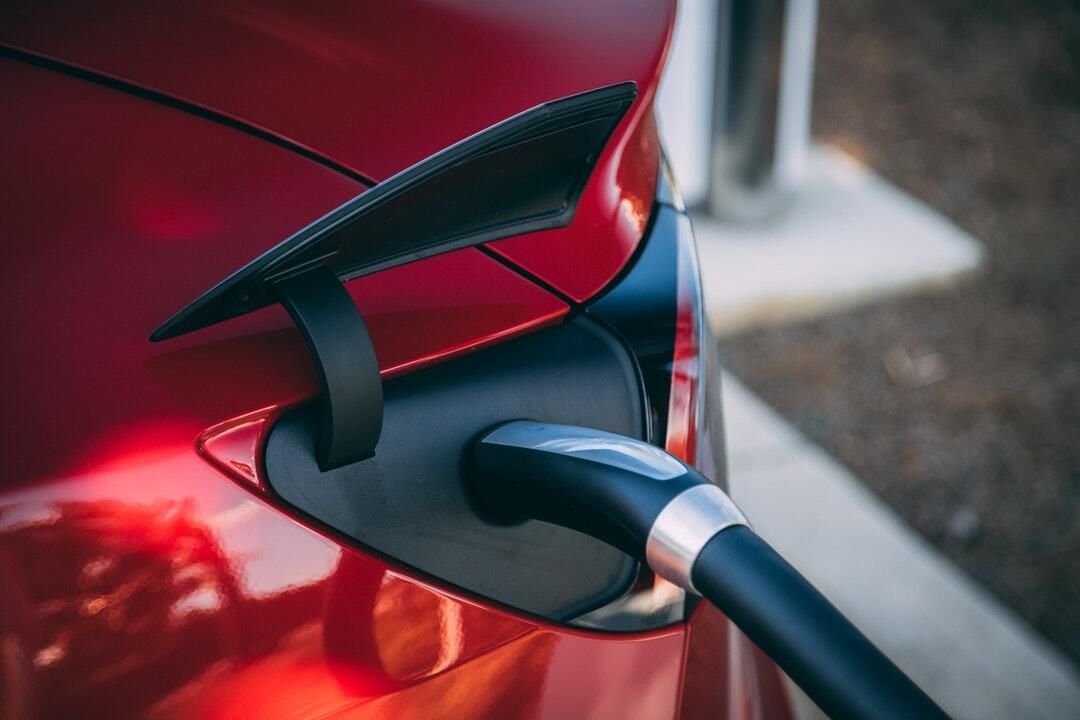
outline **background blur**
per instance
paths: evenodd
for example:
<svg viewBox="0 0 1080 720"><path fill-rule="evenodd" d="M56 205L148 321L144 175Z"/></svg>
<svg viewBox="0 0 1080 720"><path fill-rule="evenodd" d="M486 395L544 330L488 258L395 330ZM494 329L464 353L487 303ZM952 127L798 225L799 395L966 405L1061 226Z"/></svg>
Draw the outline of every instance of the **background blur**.
<svg viewBox="0 0 1080 720"><path fill-rule="evenodd" d="M946 0L905 4L883 0L820 0L811 127L815 143L839 149L933 209L978 240L984 250L980 268L964 277L898 293L885 293L809 319L773 315L720 338L721 359L727 369L886 502L907 524L1014 610L1073 663L1080 663L1080 52L1080 3L1063 0ZM668 148L690 200L702 201L708 168L685 161L685 137L701 142L709 130L701 105L691 107L693 94L711 91L707 71L662 94L661 119L665 133L681 137ZM712 24L708 3L687 1L679 12L697 15L694 23L681 23L675 53L684 53Z"/></svg>
<svg viewBox="0 0 1080 720"><path fill-rule="evenodd" d="M897 3L885 0L822 0L812 123L817 140L839 146L963 227L986 245L981 274L946 290L896 299L815 322L741 334L722 343L726 366L890 502L912 526L995 591L1075 661L1080 661L1080 3L1010 1ZM904 357L933 359L928 376L904 368Z"/></svg>

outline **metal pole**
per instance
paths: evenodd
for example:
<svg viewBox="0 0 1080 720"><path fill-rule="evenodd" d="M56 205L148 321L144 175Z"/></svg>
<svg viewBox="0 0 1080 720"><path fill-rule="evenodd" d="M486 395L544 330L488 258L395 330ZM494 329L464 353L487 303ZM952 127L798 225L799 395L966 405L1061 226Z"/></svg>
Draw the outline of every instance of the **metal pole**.
<svg viewBox="0 0 1080 720"><path fill-rule="evenodd" d="M810 108L817 9L817 0L720 0L716 41L709 206L715 217L739 221L760 220L782 209L804 177L809 140Z"/></svg>

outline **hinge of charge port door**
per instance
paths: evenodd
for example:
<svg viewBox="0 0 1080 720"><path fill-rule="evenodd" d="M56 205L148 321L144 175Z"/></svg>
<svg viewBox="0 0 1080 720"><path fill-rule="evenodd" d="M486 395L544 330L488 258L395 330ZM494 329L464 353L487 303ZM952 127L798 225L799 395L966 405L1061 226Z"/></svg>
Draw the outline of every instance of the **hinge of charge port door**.
<svg viewBox="0 0 1080 720"><path fill-rule="evenodd" d="M316 457L320 468L324 471L372 457L381 432L383 417L382 385L375 351L365 324L354 302L332 270L321 265L300 273L278 280L274 284L280 300L300 329L314 361L319 379L322 407Z"/></svg>

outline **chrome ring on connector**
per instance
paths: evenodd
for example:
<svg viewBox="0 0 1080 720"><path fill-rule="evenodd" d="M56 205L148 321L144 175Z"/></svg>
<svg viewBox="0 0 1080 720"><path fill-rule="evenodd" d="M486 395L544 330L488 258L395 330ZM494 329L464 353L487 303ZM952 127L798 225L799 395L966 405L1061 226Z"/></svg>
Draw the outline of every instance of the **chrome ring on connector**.
<svg viewBox="0 0 1080 720"><path fill-rule="evenodd" d="M646 545L646 562L656 574L689 591L700 594L693 584L691 575L694 563L706 544L719 532L736 525L749 526L749 522L730 498L719 488L710 484L701 484L685 490L670 501L657 516L650 530Z"/></svg>

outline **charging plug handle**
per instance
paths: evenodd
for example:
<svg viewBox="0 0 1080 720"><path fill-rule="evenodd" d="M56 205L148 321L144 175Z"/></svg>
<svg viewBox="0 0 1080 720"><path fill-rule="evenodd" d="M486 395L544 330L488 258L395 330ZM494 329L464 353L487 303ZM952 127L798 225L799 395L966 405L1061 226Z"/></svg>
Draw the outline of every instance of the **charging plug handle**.
<svg viewBox="0 0 1080 720"><path fill-rule="evenodd" d="M510 523L533 519L569 527L602 540L647 563L655 573L712 602L785 671L832 720L884 720L948 718L945 713L753 530L728 495L693 469L661 449L638 440L586 428L516 420L494 428L474 444L470 492L480 513L492 522Z"/></svg>

